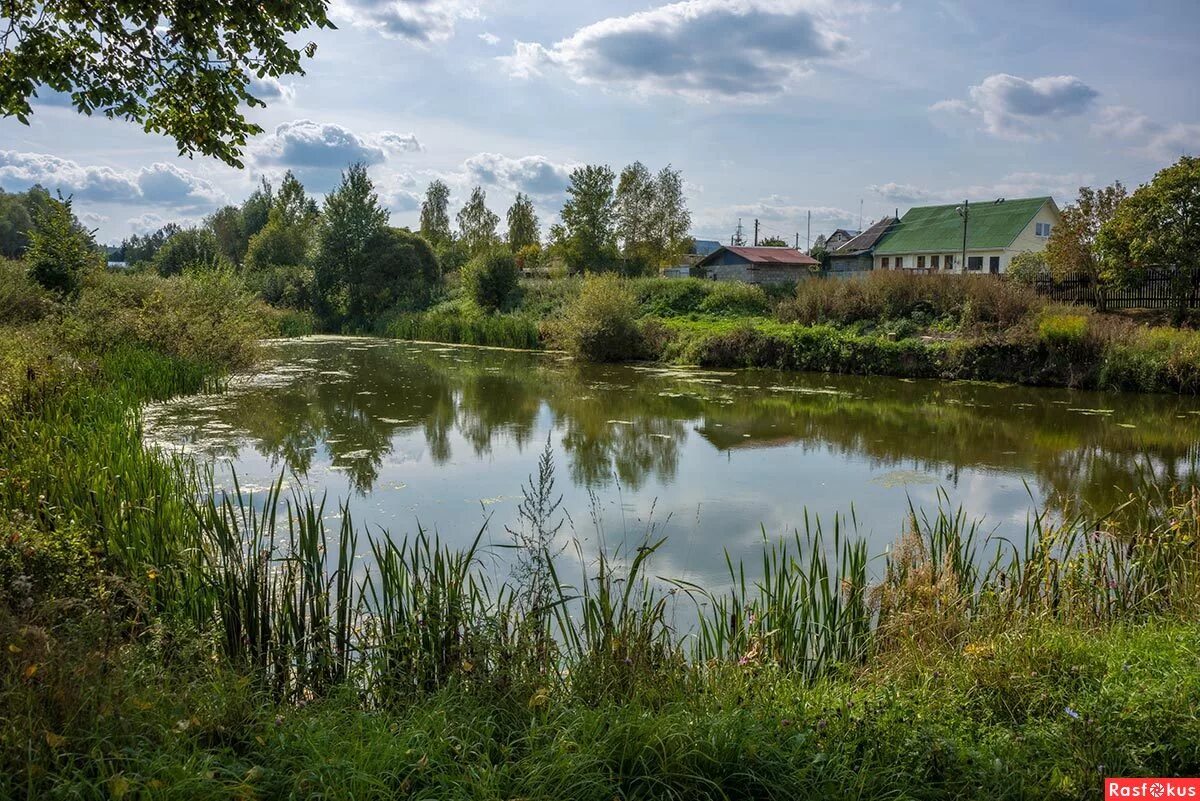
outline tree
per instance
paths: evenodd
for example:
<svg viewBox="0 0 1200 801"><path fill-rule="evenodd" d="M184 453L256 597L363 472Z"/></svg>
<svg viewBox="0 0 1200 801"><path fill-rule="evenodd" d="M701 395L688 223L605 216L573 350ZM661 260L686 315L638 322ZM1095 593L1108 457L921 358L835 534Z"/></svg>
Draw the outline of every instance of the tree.
<svg viewBox="0 0 1200 801"><path fill-rule="evenodd" d="M242 210L238 206L227 205L212 213L205 221L206 227L213 233L222 256L232 264L241 264L244 259L249 239Z"/></svg>
<svg viewBox="0 0 1200 801"><path fill-rule="evenodd" d="M281 215L285 223L289 225L307 225L314 222L319 213L316 201L308 196L303 186L290 169L283 176L278 193L274 198L272 209L277 209Z"/></svg>
<svg viewBox="0 0 1200 801"><path fill-rule="evenodd" d="M1032 285L1048 274L1044 253L1039 252L1025 251L1014 255L1005 273L1014 281L1024 285Z"/></svg>
<svg viewBox="0 0 1200 801"><path fill-rule="evenodd" d="M570 270L576 272L589 269L599 271L609 269L617 263L616 213L613 184L616 176L610 167L598 165L589 165L574 169L570 177L571 183L567 190L569 197L561 212L563 224L555 233L560 235L559 248Z"/></svg>
<svg viewBox="0 0 1200 801"><path fill-rule="evenodd" d="M151 233L142 235L135 234L123 240L118 252L121 260L125 261L130 266L152 262L159 250L169 238L182 229L177 223L170 222Z"/></svg>
<svg viewBox="0 0 1200 801"><path fill-rule="evenodd" d="M42 86L70 95L70 102L80 112L134 121L148 131L173 136L182 155L200 152L241 168L241 152L249 137L263 132L261 127L245 120L244 108L266 105L253 94L252 79L302 73L301 56L313 57L316 47L311 42L301 50L290 45L295 33L310 26L331 27L326 15L326 0L293 0L281 3L247 3L230 0L131 0L102 4L81 0L8 0L0 13L0 112L27 124L32 111L30 100Z"/></svg>
<svg viewBox="0 0 1200 801"><path fill-rule="evenodd" d="M458 213L456 218L459 229L459 236L469 254L473 257L488 249L496 240L496 229L500 218L486 207L486 194L481 187L475 186L467 203Z"/></svg>
<svg viewBox="0 0 1200 801"><path fill-rule="evenodd" d="M1077 202L1062 209L1060 221L1053 228L1045 250L1046 263L1055 278L1083 277L1096 283L1098 307L1103 311L1106 305L1107 290L1117 277L1107 267L1098 249L1097 236L1102 226L1111 218L1117 207L1126 198L1126 189L1119 181L1111 186L1097 190L1087 187L1080 187Z"/></svg>
<svg viewBox="0 0 1200 801"><path fill-rule="evenodd" d="M350 298L350 317L361 324L375 321L385 312L395 309L418 309L427 304L437 288L440 278L437 260L427 241L421 237L404 230L385 227L373 235L367 244L364 263L367 267Z"/></svg>
<svg viewBox="0 0 1200 801"><path fill-rule="evenodd" d="M259 186L243 203L241 208L244 232L247 240L251 238L265 227L268 221L270 211L275 202L273 187L266 178L262 176Z"/></svg>
<svg viewBox="0 0 1200 801"><path fill-rule="evenodd" d="M788 247L788 243L781 238L772 236L761 239L758 246L765 247Z"/></svg>
<svg viewBox="0 0 1200 801"><path fill-rule="evenodd" d="M514 202L507 212L508 234L508 245L514 255L528 246L537 246L540 242L540 225L532 201L528 195L518 192Z"/></svg>
<svg viewBox="0 0 1200 801"><path fill-rule="evenodd" d="M341 290L347 290L352 300L370 267L366 262L368 246L376 235L388 226L389 212L381 205L364 164L353 164L342 176L341 182L325 199L315 261L315 298L319 314L330 316L336 307L335 295Z"/></svg>
<svg viewBox="0 0 1200 801"><path fill-rule="evenodd" d="M1107 269L1130 282L1141 279L1148 268L1171 270L1176 325L1182 323L1189 308L1195 305L1200 288L1200 157L1183 156L1179 161L1157 173L1150 183L1142 186L1120 204L1100 229L1097 243Z"/></svg>
<svg viewBox="0 0 1200 801"><path fill-rule="evenodd" d="M668 165L659 171L656 182L657 189L653 220L655 234L657 266L661 267L677 265L692 244L690 233L691 218L683 191L683 183L680 171L674 170Z"/></svg>
<svg viewBox="0 0 1200 801"><path fill-rule="evenodd" d="M169 237L158 250L153 259L154 268L161 276L169 276L181 274L185 268L212 269L227 265L227 261L222 255L216 237L210 230L197 228L188 228L176 232Z"/></svg>
<svg viewBox="0 0 1200 801"><path fill-rule="evenodd" d="M29 276L44 288L65 299L77 295L85 274L88 270L99 266L97 254L90 236L78 228L71 207L71 200L52 200L38 211L29 234L29 246L24 256Z"/></svg>
<svg viewBox="0 0 1200 801"><path fill-rule="evenodd" d="M614 200L616 209L616 231L629 272L652 272L661 267L677 264L689 246L690 213L686 205L680 172L667 165L655 176L639 161L623 169L618 182Z"/></svg>
<svg viewBox="0 0 1200 801"><path fill-rule="evenodd" d="M616 221L616 234L626 261L641 264L648 268L655 259L652 230L654 213L657 202L657 188L654 178L648 169L639 161L624 168L619 177L614 197Z"/></svg>
<svg viewBox="0 0 1200 801"><path fill-rule="evenodd" d="M420 211L420 233L434 248L449 241L452 236L448 211L449 195L449 188L442 180L435 180L429 184Z"/></svg>
<svg viewBox="0 0 1200 801"><path fill-rule="evenodd" d="M464 270L463 281L468 293L480 308L491 312L502 309L518 288L518 270L515 257L509 249L501 247L495 247L471 261Z"/></svg>
<svg viewBox="0 0 1200 801"><path fill-rule="evenodd" d="M279 266L296 267L303 265L307 259L313 238L315 225L319 214L315 201L308 197L302 185L289 170L285 175L277 193L271 193L270 186L264 180L263 187L266 194L272 201L265 225L249 239L245 261L246 267L252 271L260 271Z"/></svg>
<svg viewBox="0 0 1200 801"><path fill-rule="evenodd" d="M41 185L35 185L23 193L7 193L0 189L0 256L11 259L20 258L29 246L29 238L36 216L53 201L51 196ZM75 224L80 231L84 230L76 219Z"/></svg>

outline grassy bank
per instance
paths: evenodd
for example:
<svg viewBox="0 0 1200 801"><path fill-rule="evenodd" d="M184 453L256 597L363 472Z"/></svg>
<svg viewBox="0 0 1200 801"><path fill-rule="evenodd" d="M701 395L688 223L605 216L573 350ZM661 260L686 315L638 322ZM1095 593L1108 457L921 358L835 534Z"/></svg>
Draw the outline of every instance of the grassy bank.
<svg viewBox="0 0 1200 801"><path fill-rule="evenodd" d="M577 356L601 359L639 359L714 367L765 367L792 370L1010 382L1035 385L1185 393L1200 392L1200 334L1190 330L1137 324L1125 317L1098 314L1086 308L1048 304L1028 290L1014 284L973 276L915 276L892 272L871 274L863 280L810 280L791 291L694 280L634 279L606 293L626 296L624 309L609 313L597 329L622 331L611 345L580 345ZM573 338L580 309L589 303L581 299L582 279L527 282L507 313L486 316L464 298L454 297L429 312L407 316L380 331L400 338L524 347L573 348L572 343L596 340Z"/></svg>
<svg viewBox="0 0 1200 801"><path fill-rule="evenodd" d="M313 497L213 492L203 473L144 448L136 409L145 401L204 387L253 356L252 340L270 323L239 291L198 290L183 279L132 285L108 276L73 303L32 315L0 340L4 411L0 423L0 798L89 798L617 798L912 797L1089 798L1103 775L1200 773L1200 628L1200 497L1149 483L1118 517L1085 511L1059 524L1035 518L1023 543L988 543L969 521L947 509L897 522L898 544L882 559L838 528L803 523L792 540L765 544L761 565L730 565L729 588L709 589L655 577L653 540L628 554L576 559L553 550L555 466L548 460L527 486L514 575L496 580L483 549L453 550L422 532L405 539L363 527ZM686 616L701 621L693 632L673 624ZM672 325L715 325L711 320L675 320ZM623 295L604 308L629 306Z"/></svg>

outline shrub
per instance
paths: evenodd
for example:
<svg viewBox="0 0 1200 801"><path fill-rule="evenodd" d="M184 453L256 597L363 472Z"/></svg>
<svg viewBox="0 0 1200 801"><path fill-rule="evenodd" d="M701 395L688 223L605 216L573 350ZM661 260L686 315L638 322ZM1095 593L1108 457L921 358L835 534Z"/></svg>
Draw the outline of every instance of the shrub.
<svg viewBox="0 0 1200 801"><path fill-rule="evenodd" d="M77 294L86 274L100 268L100 257L92 248L91 238L78 228L68 202L50 201L36 215L34 227L29 234L30 244L25 256L29 276L47 290L63 298L73 297Z"/></svg>
<svg viewBox="0 0 1200 801"><path fill-rule="evenodd" d="M30 278L23 264L19 262L0 260L0 321L10 324L20 324L38 321L48 315L54 308L54 300L50 293Z"/></svg>
<svg viewBox="0 0 1200 801"><path fill-rule="evenodd" d="M518 270L516 258L505 248L498 247L478 256L470 261L464 269L462 278L464 288L468 294L481 309L491 312L495 312L509 305L518 287Z"/></svg>
<svg viewBox="0 0 1200 801"><path fill-rule="evenodd" d="M762 315L768 313L770 305L766 294L761 287L739 282L721 281L708 284L708 292L699 305L700 311L711 314L730 315Z"/></svg>
<svg viewBox="0 0 1200 801"><path fill-rule="evenodd" d="M248 287L255 292L267 303L275 307L299 310L307 310L313 307L315 284L313 268L296 265L270 265L262 269L247 273L246 280Z"/></svg>
<svg viewBox="0 0 1200 801"><path fill-rule="evenodd" d="M653 278L633 280L629 284L635 294L640 312L647 315L666 317L681 316L697 312L707 295L709 283L698 279L670 279Z"/></svg>
<svg viewBox="0 0 1200 801"><path fill-rule="evenodd" d="M256 341L266 330L266 313L233 272L225 269L184 275L167 279L151 274L130 275L101 274L89 281L82 290L77 304L63 324L63 332L69 344L82 351L109 351L128 345L140 345L189 361L224 368L243 366L252 362L256 353Z"/></svg>
<svg viewBox="0 0 1200 801"><path fill-rule="evenodd" d="M861 278L812 280L799 282L794 300L780 305L779 319L809 324L828 323L847 325L857 322L874 322L907 318L928 321L944 318L965 326L985 325L1003 327L1014 325L1041 305L1041 300L1031 290L1013 283L976 276L946 275L919 275L897 271L874 271Z"/></svg>
<svg viewBox="0 0 1200 801"><path fill-rule="evenodd" d="M1013 257L1007 270L1007 276L1013 281L1021 285L1030 286L1049 274L1045 259L1042 253L1025 251Z"/></svg>
<svg viewBox="0 0 1200 801"><path fill-rule="evenodd" d="M640 354L642 341L636 322L638 314L637 299L626 283L618 277L610 274L598 274L585 277L578 297L567 310L562 327L563 344L576 357L592 361L606 362L633 358Z"/></svg>
<svg viewBox="0 0 1200 801"><path fill-rule="evenodd" d="M1056 311L1045 313L1039 321L1038 330L1039 336L1044 342L1052 347L1067 349L1079 348L1084 342L1088 329L1088 318L1082 314Z"/></svg>

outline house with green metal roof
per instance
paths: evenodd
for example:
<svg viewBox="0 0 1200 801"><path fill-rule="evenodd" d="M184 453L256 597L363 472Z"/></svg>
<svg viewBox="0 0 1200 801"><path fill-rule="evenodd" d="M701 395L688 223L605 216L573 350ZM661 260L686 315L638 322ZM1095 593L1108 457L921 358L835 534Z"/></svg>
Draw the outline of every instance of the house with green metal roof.
<svg viewBox="0 0 1200 801"><path fill-rule="evenodd" d="M911 208L880 240L873 251L874 269L901 269L927 272L1004 273L1013 257L1022 252L1043 250L1054 227L1060 222L1060 212L1050 196Z"/></svg>

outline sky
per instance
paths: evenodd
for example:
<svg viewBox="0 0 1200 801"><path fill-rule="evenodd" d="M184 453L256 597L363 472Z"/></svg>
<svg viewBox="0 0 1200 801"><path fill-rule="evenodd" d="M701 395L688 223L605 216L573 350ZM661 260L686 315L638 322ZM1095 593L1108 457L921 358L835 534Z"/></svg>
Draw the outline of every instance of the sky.
<svg viewBox="0 0 1200 801"><path fill-rule="evenodd" d="M255 84L268 106L248 113L265 131L248 145L243 171L202 156L182 157L171 139L146 133L134 124L80 115L49 91L36 101L29 126L0 118L0 188L20 192L35 182L75 197L75 210L103 243L154 230L166 222L196 223L221 204L241 202L262 176L275 180L290 168L317 196L332 188L349 162L365 162L396 225L415 227L421 194L436 177L450 185L452 214L478 183L501 218L518 190L533 197L545 232L560 210L571 168L593 162L620 168L638 159L654 170L669 164L683 173L695 236L727 241L737 224L802 244L838 227L855 228L912 205L1050 194L1064 205L1082 185L1141 184L1183 154L1200 154L1200 3L1195 0L896 0L695 0L657 5L619 0L574 3L528 0L332 0L330 14L338 29L307 31L294 40L318 45L303 74Z"/></svg>

